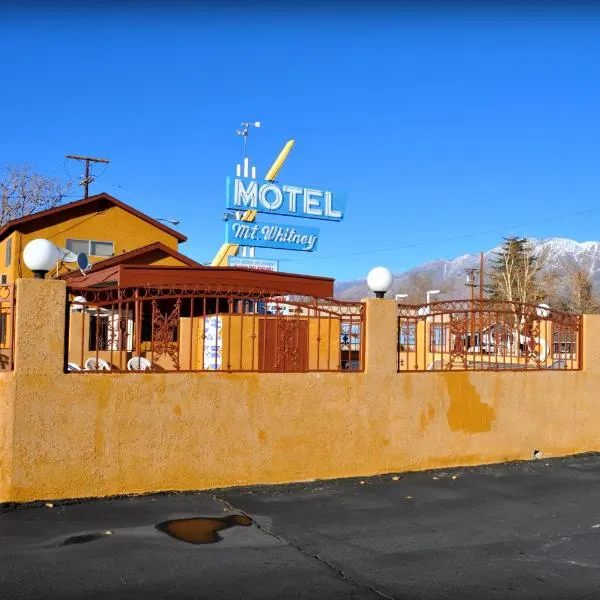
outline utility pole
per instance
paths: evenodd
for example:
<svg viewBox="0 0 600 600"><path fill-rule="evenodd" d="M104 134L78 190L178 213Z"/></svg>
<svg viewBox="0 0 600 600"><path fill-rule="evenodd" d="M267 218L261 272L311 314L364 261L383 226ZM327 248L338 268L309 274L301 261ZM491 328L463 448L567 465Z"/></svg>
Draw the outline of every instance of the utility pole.
<svg viewBox="0 0 600 600"><path fill-rule="evenodd" d="M474 295L474 288L478 286L475 282L475 273L476 269L472 268L472 269L467 270L467 274L465 280L465 285L471 288L470 309L470 334L468 337L468 347L475 346L475 318Z"/></svg>
<svg viewBox="0 0 600 600"><path fill-rule="evenodd" d="M81 156L77 155L66 155L66 158L71 159L82 161L85 161L85 172L84 179L78 184L84 186L84 199L88 199L88 193L89 183L94 182L94 177L90 175L90 162L109 164L107 163L111 162L107 159Z"/></svg>

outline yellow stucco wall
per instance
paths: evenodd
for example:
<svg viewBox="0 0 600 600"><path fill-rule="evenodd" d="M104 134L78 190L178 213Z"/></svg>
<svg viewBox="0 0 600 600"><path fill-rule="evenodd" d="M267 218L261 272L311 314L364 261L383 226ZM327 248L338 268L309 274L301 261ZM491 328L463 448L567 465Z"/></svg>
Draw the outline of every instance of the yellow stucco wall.
<svg viewBox="0 0 600 600"><path fill-rule="evenodd" d="M396 373L396 310L394 301L369 300L367 304L366 372L360 373L268 374L264 373L64 374L61 369L64 316L64 282L27 280L18 282L16 371L0 376L3 402L0 406L0 430L13 440L1 442L0 501L95 496L163 490L186 490L245 484L285 482L530 458L535 448L548 456L598 450L597 424L600 414L597 386L600 362L600 317L586 316L584 326L585 370L578 372L457 372Z"/></svg>
<svg viewBox="0 0 600 600"><path fill-rule="evenodd" d="M4 267L6 239L0 243L0 273L8 273L10 283L19 277L31 277L32 273L27 268L22 259L22 251L26 244L33 239L40 238L48 239L60 247L66 247L67 239L79 239L114 242L114 254L117 255L156 242L161 242L177 251L178 242L175 237L128 212L116 206L111 206L102 211L85 215L68 218L57 224L41 228L31 233L22 233L18 231L11 234L12 242L12 262L10 268ZM160 261L155 264L176 265L180 263L174 259L169 258ZM93 263L108 257L89 256L90 262Z"/></svg>

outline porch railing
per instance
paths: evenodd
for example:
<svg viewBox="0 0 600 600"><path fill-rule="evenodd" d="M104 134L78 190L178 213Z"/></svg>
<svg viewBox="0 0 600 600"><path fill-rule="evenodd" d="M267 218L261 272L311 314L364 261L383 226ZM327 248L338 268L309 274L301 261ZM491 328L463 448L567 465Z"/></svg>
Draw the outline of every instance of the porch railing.
<svg viewBox="0 0 600 600"><path fill-rule="evenodd" d="M397 331L398 340L397 371L484 370L500 371L511 370L580 370L582 363L582 316L558 311L545 305L531 305L502 301L457 300L431 303L419 306L398 304Z"/></svg>
<svg viewBox="0 0 600 600"><path fill-rule="evenodd" d="M13 370L14 366L14 327L15 305L15 290L14 285L0 285L0 372Z"/></svg>
<svg viewBox="0 0 600 600"><path fill-rule="evenodd" d="M73 372L140 371L196 371L229 372L241 371L288 372L327 371L356 372L364 369L364 346L365 306L359 302L343 302L326 298L302 297L264 291L232 292L221 290L127 288L97 289L70 289L66 342L67 370Z"/></svg>

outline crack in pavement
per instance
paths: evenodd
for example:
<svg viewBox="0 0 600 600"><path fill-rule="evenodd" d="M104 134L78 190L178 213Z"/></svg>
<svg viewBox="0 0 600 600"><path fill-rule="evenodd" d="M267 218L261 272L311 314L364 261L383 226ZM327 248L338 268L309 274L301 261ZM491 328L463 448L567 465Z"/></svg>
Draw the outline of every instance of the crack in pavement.
<svg viewBox="0 0 600 600"><path fill-rule="evenodd" d="M348 576L344 571L327 560L318 554L311 553L303 548L299 545L264 528L246 512L212 493L210 497L214 500L224 505L227 509L237 511L249 517L260 532L281 542L294 548L304 556L315 560L329 569L334 572L334 574L350 584L362 589L367 590L381 598L388 600L396 600L395 598L365 583L362 583Z"/></svg>

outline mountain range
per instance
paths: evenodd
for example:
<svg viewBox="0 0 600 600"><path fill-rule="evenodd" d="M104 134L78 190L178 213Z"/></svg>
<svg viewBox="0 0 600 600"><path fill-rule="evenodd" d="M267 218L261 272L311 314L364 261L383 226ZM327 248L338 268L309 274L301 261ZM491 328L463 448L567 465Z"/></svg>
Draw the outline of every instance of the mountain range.
<svg viewBox="0 0 600 600"><path fill-rule="evenodd" d="M480 254L468 254L449 260L437 260L424 263L406 272L394 274L392 287L386 296L393 298L395 294L408 293L407 302L415 304L424 303L426 290L439 289L441 293L433 299L454 299L470 297L471 289L465 285L466 274L471 269L475 269L475 284L479 281ZM596 293L600 292L600 242L596 241L579 242L563 238L553 238L544 240L530 239L534 254L544 257L542 272L552 272L558 281L575 267L583 268L590 276ZM335 283L335 297L347 300L357 300L373 296L366 283L366 279ZM491 264L501 249L499 246L484 252L484 274L490 272ZM479 294L476 287L475 294Z"/></svg>

